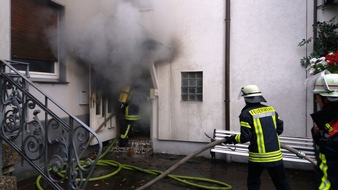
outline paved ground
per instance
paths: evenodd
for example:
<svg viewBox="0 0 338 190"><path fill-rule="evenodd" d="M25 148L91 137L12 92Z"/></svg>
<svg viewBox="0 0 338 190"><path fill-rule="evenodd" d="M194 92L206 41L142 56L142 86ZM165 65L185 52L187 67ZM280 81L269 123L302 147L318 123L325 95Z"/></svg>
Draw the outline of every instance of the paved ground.
<svg viewBox="0 0 338 190"><path fill-rule="evenodd" d="M111 153L106 156L105 160L113 160L123 165L123 169L113 176L97 181L90 182L85 189L94 190L109 190L113 189L124 190L131 190L140 187L156 177L155 175L149 174L142 171L138 171L127 169L126 169L128 165L135 166L145 169L153 169L162 171L166 170L183 158L183 156L160 154L153 154L150 156L143 157L121 153ZM172 174L196 177L215 180L231 185L233 190L242 190L246 189L246 185L247 165L243 163L227 163L222 160L218 160L214 163L209 159L201 157L196 157L177 168ZM297 170L287 169L288 178L291 186L294 190L303 189L310 190L314 189L313 171L309 170ZM164 178L149 188L151 190L186 190L199 189L201 188L194 187L170 178ZM35 178L33 179L18 183L18 190L31 190L36 189ZM262 189L267 190L274 189L273 185L266 171L262 174ZM116 170L116 168L104 167L97 167L94 176L102 176ZM214 186L215 184L210 184L203 184L209 186ZM45 189L51 189L46 186Z"/></svg>

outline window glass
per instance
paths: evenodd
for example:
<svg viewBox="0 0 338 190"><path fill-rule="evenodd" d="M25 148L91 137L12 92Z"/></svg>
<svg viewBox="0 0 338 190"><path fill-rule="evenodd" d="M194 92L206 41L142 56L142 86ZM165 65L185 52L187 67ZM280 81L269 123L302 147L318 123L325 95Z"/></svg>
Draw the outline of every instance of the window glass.
<svg viewBox="0 0 338 190"><path fill-rule="evenodd" d="M39 75L45 78L58 78L59 61L58 58L59 33L58 32L61 7L48 0L11 0L11 59L15 61L20 61L29 63L32 78Z"/></svg>
<svg viewBox="0 0 338 190"><path fill-rule="evenodd" d="M203 101L203 73L201 72L182 72L181 75L181 100L184 101Z"/></svg>

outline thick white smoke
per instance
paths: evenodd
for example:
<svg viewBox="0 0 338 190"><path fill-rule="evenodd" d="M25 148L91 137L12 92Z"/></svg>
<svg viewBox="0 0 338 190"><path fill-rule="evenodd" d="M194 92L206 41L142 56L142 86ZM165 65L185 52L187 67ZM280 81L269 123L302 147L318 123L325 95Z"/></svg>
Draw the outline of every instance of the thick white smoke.
<svg viewBox="0 0 338 190"><path fill-rule="evenodd" d="M168 17L164 23L160 16L153 16L154 11L150 5L151 0L140 0L136 1L128 0L67 0L66 8L65 23L67 42L70 52L76 60L88 65L93 69L92 75L100 76L103 80L99 80L95 85L101 87L101 90L106 90L109 96L114 98L117 102L119 93L127 85L131 85L137 93L134 93L133 100L139 104L141 118L150 118L150 104L146 100L152 87L152 83L149 67L154 61L159 62L172 60L173 56L173 49L170 43L171 40ZM141 120L143 130L149 130L149 120ZM153 28L153 19L158 25ZM165 10L159 10L160 13L165 13ZM139 2L149 2L144 4ZM159 4L164 7L163 4Z"/></svg>
<svg viewBox="0 0 338 190"><path fill-rule="evenodd" d="M158 39L155 39L155 32L151 31L151 27L145 26L143 18L145 14L151 14L151 11L145 12L140 11L140 7L134 1L122 0L115 1L107 0L94 1L90 0L74 0L67 3L66 18L66 26L69 46L74 57L93 67L96 73L101 75L117 88L121 88L127 84L135 84L139 86L150 81L147 77L150 77L149 72L149 64L153 61L157 59L167 58L171 56L171 48L166 44L161 43ZM153 57L149 59L150 52Z"/></svg>

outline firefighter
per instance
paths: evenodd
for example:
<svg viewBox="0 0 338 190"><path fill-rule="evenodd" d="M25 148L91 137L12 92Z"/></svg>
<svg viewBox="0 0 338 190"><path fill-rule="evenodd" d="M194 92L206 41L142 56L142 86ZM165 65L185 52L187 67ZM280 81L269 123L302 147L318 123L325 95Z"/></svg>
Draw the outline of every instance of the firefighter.
<svg viewBox="0 0 338 190"><path fill-rule="evenodd" d="M133 89L129 86L127 86L121 93L119 99L119 100L121 107L120 107L124 118L121 125L120 132L120 137L119 146L123 147L128 146L128 141L130 136L133 132L133 126L139 119L140 121L138 101L137 103L135 98L133 98L134 94Z"/></svg>
<svg viewBox="0 0 338 190"><path fill-rule="evenodd" d="M272 106L268 106L260 103L266 101L259 89L257 85L247 85L241 89L241 95L244 99L246 104L242 110L239 117L240 123L240 134L233 135L229 137L226 137L226 143L243 143L250 142L249 148L247 187L250 190L259 190L261 182L260 178L262 171L266 168L277 190L289 190L290 188L285 171L282 156L281 147L279 139L279 135L283 133L283 121L280 119L278 114Z"/></svg>
<svg viewBox="0 0 338 190"><path fill-rule="evenodd" d="M311 114L313 121L313 126L311 130L315 146L317 152L316 183L317 189L324 190L329 190L338 189L338 120L338 74L334 74L322 72L318 78L317 78L313 92L315 95L315 100L320 110Z"/></svg>

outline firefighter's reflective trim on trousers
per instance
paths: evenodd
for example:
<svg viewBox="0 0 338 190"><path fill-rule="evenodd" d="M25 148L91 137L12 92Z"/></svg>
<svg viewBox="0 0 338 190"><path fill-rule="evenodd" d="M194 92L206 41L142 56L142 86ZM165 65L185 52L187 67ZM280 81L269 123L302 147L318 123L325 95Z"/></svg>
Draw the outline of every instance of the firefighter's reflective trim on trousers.
<svg viewBox="0 0 338 190"><path fill-rule="evenodd" d="M125 132L125 133L120 135L121 138L124 139L128 137L129 129L130 131L131 126L132 125L128 124L127 128Z"/></svg>
<svg viewBox="0 0 338 190"><path fill-rule="evenodd" d="M249 161L256 162L274 162L282 160L282 154L281 150L279 150L275 151L266 153L261 153L249 152Z"/></svg>
<svg viewBox="0 0 338 190"><path fill-rule="evenodd" d="M319 190L329 190L331 186L331 184L329 180L328 179L328 175L327 170L328 168L326 158L324 154L320 153L319 154L319 158L321 161L321 163L319 167L323 173L323 175L321 179L321 184L320 182Z"/></svg>

